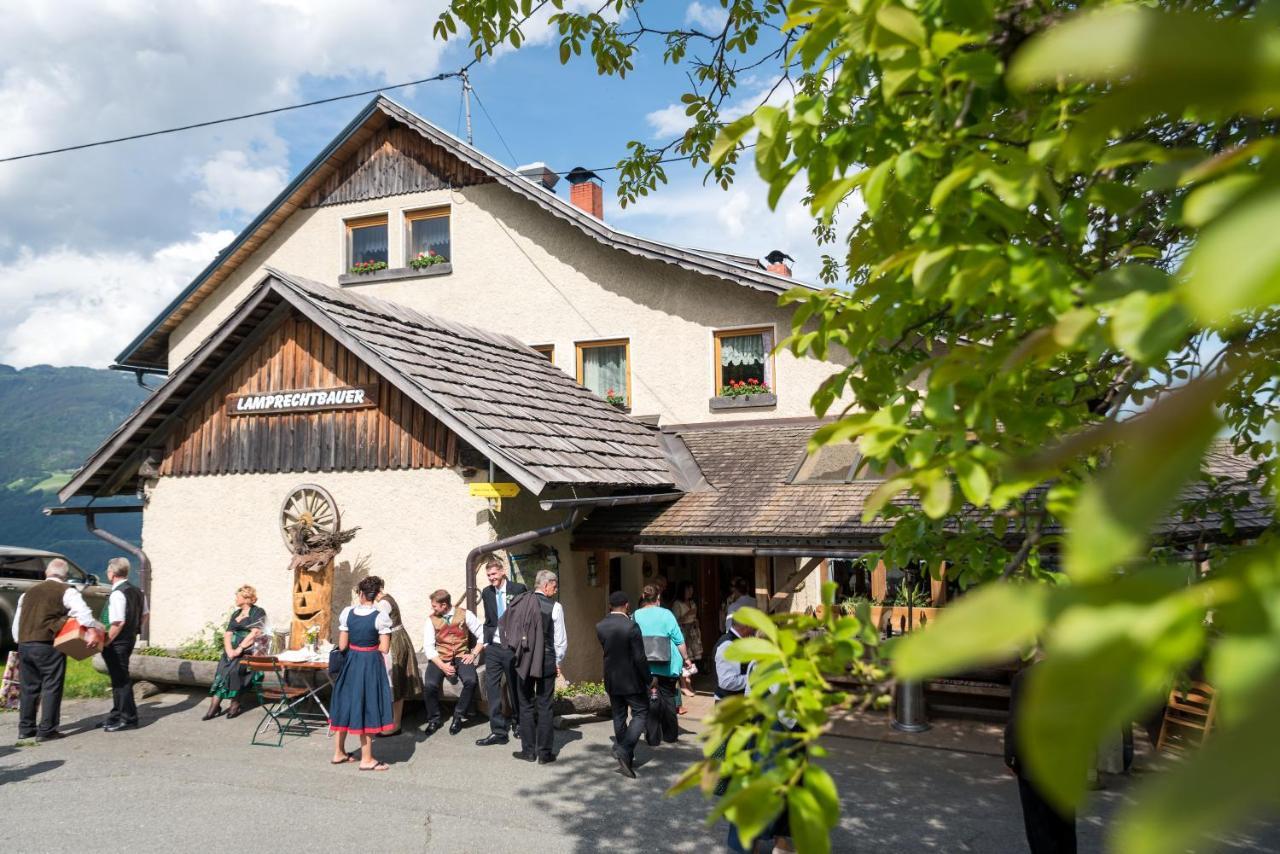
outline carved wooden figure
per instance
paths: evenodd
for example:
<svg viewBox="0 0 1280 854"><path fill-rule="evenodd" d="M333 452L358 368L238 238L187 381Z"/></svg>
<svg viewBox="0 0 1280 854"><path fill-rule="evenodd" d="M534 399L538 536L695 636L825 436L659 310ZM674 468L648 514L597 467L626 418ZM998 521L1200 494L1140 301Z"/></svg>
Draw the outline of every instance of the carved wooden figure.
<svg viewBox="0 0 1280 854"><path fill-rule="evenodd" d="M306 631L311 626L318 626L320 641L333 640L331 607L334 571L334 564L331 559L322 569L314 571L295 569L293 584L293 616L290 635L290 648L299 648L305 644Z"/></svg>

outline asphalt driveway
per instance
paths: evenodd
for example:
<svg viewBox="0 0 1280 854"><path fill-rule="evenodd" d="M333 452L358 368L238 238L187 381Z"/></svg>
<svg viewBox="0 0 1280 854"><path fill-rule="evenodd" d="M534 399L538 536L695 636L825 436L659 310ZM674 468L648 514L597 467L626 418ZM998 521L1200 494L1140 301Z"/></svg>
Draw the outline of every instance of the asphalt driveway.
<svg viewBox="0 0 1280 854"><path fill-rule="evenodd" d="M706 826L707 805L696 792L669 799L662 792L700 752L692 733L675 745L640 752L639 780L624 779L610 756L611 723L594 719L557 732L558 763L542 767L512 760L510 747L476 748L473 740L488 731L482 720L452 738L444 730L427 739L411 734L377 742L379 756L393 764L386 773L361 773L355 765L329 766L330 745L323 733L286 742L283 748L251 746L248 739L261 714L252 709L236 720L200 721L204 697L193 693L168 693L143 701L141 729L108 735L93 727L109 703L97 699L66 703L62 729L72 737L29 747L15 747L17 714L0 713L0 815L5 819L5 852L227 850L403 852L568 852L655 851L702 852L724 850L725 825ZM881 719L841 728L844 736L830 738L830 765L842 791L843 819L833 844L836 851L893 852L942 851L1004 852L1025 850L1015 784L1004 772L992 730L945 724L926 737L891 736ZM1124 796L1125 780L1098 794L1081 821L1081 851L1100 851L1104 825ZM1228 850L1280 851L1280 826L1259 825L1229 841Z"/></svg>

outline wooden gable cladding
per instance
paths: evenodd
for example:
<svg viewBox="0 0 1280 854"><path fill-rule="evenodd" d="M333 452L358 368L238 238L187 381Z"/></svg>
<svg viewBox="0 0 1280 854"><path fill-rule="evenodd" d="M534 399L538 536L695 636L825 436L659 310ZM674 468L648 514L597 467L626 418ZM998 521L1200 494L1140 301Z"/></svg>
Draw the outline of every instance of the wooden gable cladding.
<svg viewBox="0 0 1280 854"><path fill-rule="evenodd" d="M483 183L493 180L478 170L466 165L444 149L427 141L422 135L400 123L392 121L358 146L355 154L344 162L310 193L303 207L314 207L366 200L406 193Z"/></svg>
<svg viewBox="0 0 1280 854"><path fill-rule="evenodd" d="M435 468L454 466L458 463L459 443L455 435L312 322L296 315L287 318L265 336L261 343L213 388L196 399L167 438L160 476L174 475ZM310 412L228 416L225 404L228 395L262 394L287 389L325 389L377 385L377 407Z"/></svg>

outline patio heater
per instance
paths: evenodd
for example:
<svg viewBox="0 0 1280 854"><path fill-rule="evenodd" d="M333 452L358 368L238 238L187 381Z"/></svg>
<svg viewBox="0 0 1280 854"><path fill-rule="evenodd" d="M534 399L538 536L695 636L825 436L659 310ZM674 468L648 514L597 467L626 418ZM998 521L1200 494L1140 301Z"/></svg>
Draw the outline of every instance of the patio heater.
<svg viewBox="0 0 1280 854"><path fill-rule="evenodd" d="M920 733L930 729L924 695L923 683L917 680L896 682L892 726L896 730L909 733ZM905 568L903 582L911 593L907 597L907 632L914 631L914 594L919 577L918 567L914 565Z"/></svg>

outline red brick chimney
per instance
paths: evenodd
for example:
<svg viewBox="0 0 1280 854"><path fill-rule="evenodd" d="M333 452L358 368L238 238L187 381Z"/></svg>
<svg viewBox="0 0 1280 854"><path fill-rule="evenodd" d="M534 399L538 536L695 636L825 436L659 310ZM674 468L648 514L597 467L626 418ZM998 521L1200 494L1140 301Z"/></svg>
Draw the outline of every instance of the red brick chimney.
<svg viewBox="0 0 1280 854"><path fill-rule="evenodd" d="M767 263L766 271L790 278L792 274L792 269L786 262L795 260L779 250L773 250L764 258Z"/></svg>
<svg viewBox="0 0 1280 854"><path fill-rule="evenodd" d="M601 181L598 175L582 167L576 167L567 174L566 179L570 185L569 201L575 206L596 218L603 220L603 191Z"/></svg>

